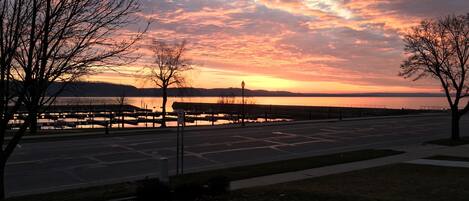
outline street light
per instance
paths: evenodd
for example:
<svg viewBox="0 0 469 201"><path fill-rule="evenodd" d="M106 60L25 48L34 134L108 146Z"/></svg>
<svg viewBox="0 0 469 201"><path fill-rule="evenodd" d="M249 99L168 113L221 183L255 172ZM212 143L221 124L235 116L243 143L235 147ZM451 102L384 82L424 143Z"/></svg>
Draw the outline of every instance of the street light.
<svg viewBox="0 0 469 201"><path fill-rule="evenodd" d="M152 112L152 123L154 129L155 127L155 118L156 108L154 105Z"/></svg>
<svg viewBox="0 0 469 201"><path fill-rule="evenodd" d="M245 126L245 121L244 123L245 117L245 103L244 94L245 84L244 79L241 84L242 90L242 126Z"/></svg>

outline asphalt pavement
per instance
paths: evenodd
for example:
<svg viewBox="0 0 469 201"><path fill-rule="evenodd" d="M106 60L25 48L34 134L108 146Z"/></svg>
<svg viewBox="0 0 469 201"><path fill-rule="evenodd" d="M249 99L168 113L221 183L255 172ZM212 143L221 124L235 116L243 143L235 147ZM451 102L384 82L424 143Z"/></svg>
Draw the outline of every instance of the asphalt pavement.
<svg viewBox="0 0 469 201"><path fill-rule="evenodd" d="M185 132L185 171L187 172L258 163L368 148L385 148L398 145L413 144L449 136L450 126L450 120L449 116L431 116L367 119L350 121L324 122L259 126L241 128L193 129ZM170 169L174 172L175 168L176 142L176 131L169 130L164 132L148 133L144 135L132 135L133 130L126 135L78 139L79 138L29 143L24 143L16 149L7 165L6 174L6 191L9 196L21 195L53 191L57 190L141 179L147 176L157 176L159 171L159 158L168 157ZM469 118L464 118L461 122L461 129L463 133L469 130Z"/></svg>

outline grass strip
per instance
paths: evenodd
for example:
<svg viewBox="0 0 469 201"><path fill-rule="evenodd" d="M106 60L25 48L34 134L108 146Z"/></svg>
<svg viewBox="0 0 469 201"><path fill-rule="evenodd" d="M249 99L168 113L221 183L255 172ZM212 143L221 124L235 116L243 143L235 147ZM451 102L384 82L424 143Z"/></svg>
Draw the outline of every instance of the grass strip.
<svg viewBox="0 0 469 201"><path fill-rule="evenodd" d="M354 200L365 201L445 201L449 200L454 201L466 201L469 196L469 192L466 187L469 186L469 168L458 168L408 164L394 164L389 165L315 178L305 180L235 191L229 194L206 200L207 201L219 201L223 200L236 201L292 201L350 201Z"/></svg>
<svg viewBox="0 0 469 201"><path fill-rule="evenodd" d="M452 161L456 161L469 162L469 158L465 157L450 156L440 155L435 155L437 156L433 156L425 158L425 159L438 160Z"/></svg>
<svg viewBox="0 0 469 201"><path fill-rule="evenodd" d="M8 198L7 201L106 201L112 199L126 197L134 195L138 182L127 182L125 183L121 183L106 185L83 188L68 190L39 194Z"/></svg>
<svg viewBox="0 0 469 201"><path fill-rule="evenodd" d="M432 144L446 146L457 146L469 144L469 137L462 137L460 140L444 139L435 140L431 141L425 142L425 144Z"/></svg>

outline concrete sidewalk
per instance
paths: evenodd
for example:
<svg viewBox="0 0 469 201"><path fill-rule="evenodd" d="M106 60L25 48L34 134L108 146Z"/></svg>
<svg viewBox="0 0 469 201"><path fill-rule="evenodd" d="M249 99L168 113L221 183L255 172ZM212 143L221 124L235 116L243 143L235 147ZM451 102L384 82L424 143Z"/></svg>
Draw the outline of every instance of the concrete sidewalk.
<svg viewBox="0 0 469 201"><path fill-rule="evenodd" d="M469 145L466 145L454 147L450 147L434 145L414 145L416 146L397 147L393 147L390 149L401 151L405 151L406 153L398 155L362 161L336 165L291 172L271 175L246 179L234 181L231 182L231 190L235 190L239 189L270 185L308 179L318 177L335 174L370 168L404 162L413 161L419 159L436 155L467 157L467 153L469 152ZM452 161L447 161L448 164L453 163ZM445 163L444 161L440 163Z"/></svg>

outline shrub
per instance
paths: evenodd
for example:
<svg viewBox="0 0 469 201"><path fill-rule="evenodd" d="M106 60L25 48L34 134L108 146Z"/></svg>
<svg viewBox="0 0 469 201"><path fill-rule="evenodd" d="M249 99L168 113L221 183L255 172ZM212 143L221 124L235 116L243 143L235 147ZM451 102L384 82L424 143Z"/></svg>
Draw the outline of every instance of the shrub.
<svg viewBox="0 0 469 201"><path fill-rule="evenodd" d="M171 199L171 191L169 186L161 182L157 179L150 179L146 179L141 181L138 185L136 192L137 201L170 201Z"/></svg>
<svg viewBox="0 0 469 201"><path fill-rule="evenodd" d="M183 201L191 201L196 200L201 197L206 193L206 191L202 185L198 183L192 182L190 183L183 183L176 185L174 191L176 200Z"/></svg>
<svg viewBox="0 0 469 201"><path fill-rule="evenodd" d="M228 177L224 176L216 176L209 179L207 184L208 190L210 193L215 194L221 194L225 193L229 191L230 183L230 181Z"/></svg>

